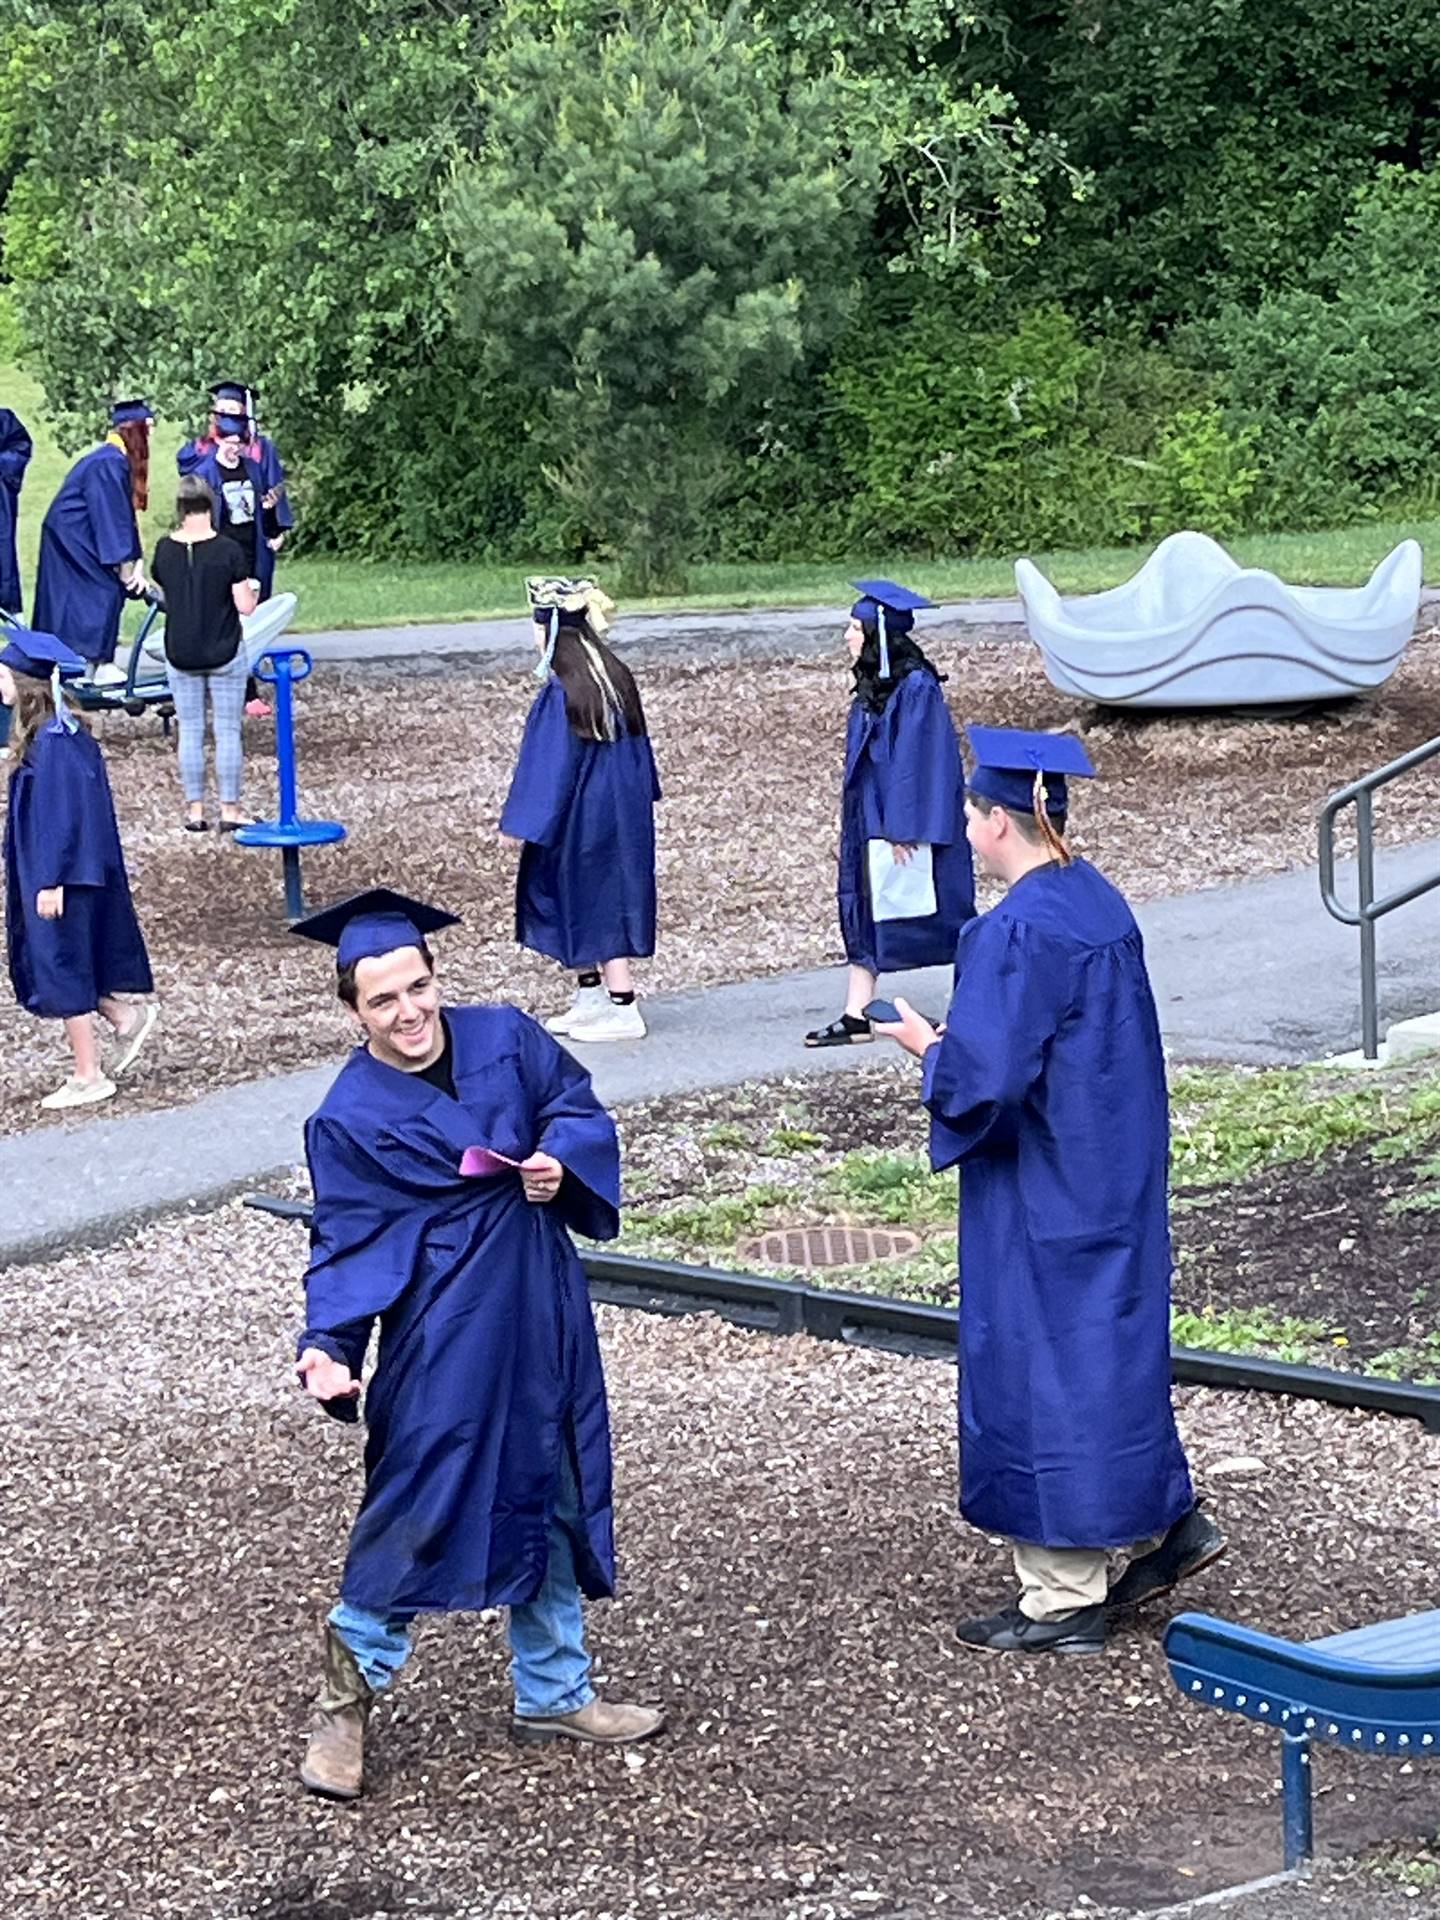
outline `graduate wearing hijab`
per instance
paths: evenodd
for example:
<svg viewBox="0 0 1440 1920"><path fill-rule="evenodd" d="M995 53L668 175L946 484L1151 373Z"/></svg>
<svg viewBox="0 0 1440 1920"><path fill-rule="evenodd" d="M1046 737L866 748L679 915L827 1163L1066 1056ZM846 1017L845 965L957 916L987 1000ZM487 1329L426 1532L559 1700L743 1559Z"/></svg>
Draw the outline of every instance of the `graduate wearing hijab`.
<svg viewBox="0 0 1440 1920"><path fill-rule="evenodd" d="M269 599L273 591L278 553L294 523L285 469L273 441L259 430L257 414L259 393L245 382L224 379L211 386L212 412L207 432L182 446L177 455L177 468L181 476L199 471L213 487L217 484L206 462L214 463L218 445L238 428L242 457L256 469L255 558L260 600Z"/></svg>
<svg viewBox="0 0 1440 1920"><path fill-rule="evenodd" d="M310 1791L345 1800L362 1792L365 1721L376 1693L391 1682L407 1658L416 1615L509 1607L516 1738L527 1745L563 1738L615 1746L658 1732L662 1711L600 1700L591 1685L580 1598L610 1596L615 1586L609 1425L603 1376L588 1292L570 1233L608 1241L619 1231L619 1152L614 1127L581 1067L534 1020L508 1005L442 1008L427 937L457 916L376 888L298 923L293 931L336 948L337 989L364 1036L305 1129L315 1206L298 1369L307 1392L340 1417L354 1419L366 1349L378 1325L379 1352L366 1397L365 1489L326 1636L325 1679L300 1777Z"/></svg>
<svg viewBox="0 0 1440 1920"><path fill-rule="evenodd" d="M963 930L956 990L942 1035L900 1001L901 1023L880 1028L921 1059L934 1169L962 1168L960 1355L961 1512L976 1528L1010 1537L1020 1589L1018 1604L959 1626L961 1642L991 1651L1089 1653L1103 1649L1107 1617L1168 1590L1224 1552L1224 1535L1197 1506L1171 1406L1167 1084L1160 1032L1138 928L1121 894L1065 843L1066 777L1093 773L1082 744L1072 737L973 727L967 805L969 838L983 870L1006 883L1004 900ZM1130 1551L1127 1572L1107 1591L1109 1549Z"/></svg>
<svg viewBox="0 0 1440 1920"><path fill-rule="evenodd" d="M113 660L126 593L139 595L145 589L138 515L147 505L149 435L153 414L144 401L126 401L111 409L111 431L104 442L74 464L54 497L42 523L34 613L36 628L56 634L92 667Z"/></svg>
<svg viewBox="0 0 1440 1920"><path fill-rule="evenodd" d="M543 685L532 704L500 825L501 834L523 844L515 888L517 942L577 972L578 984L570 1008L546 1022L550 1030L582 1043L641 1039L647 1030L636 1002L631 961L654 953L656 928L654 804L662 797L641 701L633 676L602 638L612 604L591 580L527 578Z"/></svg>
<svg viewBox="0 0 1440 1920"><path fill-rule="evenodd" d="M18 615L23 605L17 545L17 524L20 490L34 448L30 434L12 409L0 407L0 611Z"/></svg>
<svg viewBox="0 0 1440 1920"><path fill-rule="evenodd" d="M848 721L838 871L838 917L850 971L843 1017L805 1035L807 1047L857 1044L871 1040L871 1025L864 1013L882 972L953 962L960 926L974 914L974 872L964 830L962 765L957 735L934 667L911 636L915 611L934 603L890 581L862 581L845 636L853 664L855 694Z"/></svg>
<svg viewBox="0 0 1440 1920"><path fill-rule="evenodd" d="M48 1111L93 1105L116 1094L115 1080L130 1068L158 1021L158 1007L121 1003L115 994L151 994L153 985L146 949L134 912L104 760L94 738L64 706L60 683L83 672L82 659L53 635L12 626L0 655L0 696L15 718L4 847L9 972L17 999L34 1016L63 1020L74 1058L74 1073L40 1104ZM118 1050L107 1075L101 1068L93 1020L97 1011L113 1030Z"/></svg>

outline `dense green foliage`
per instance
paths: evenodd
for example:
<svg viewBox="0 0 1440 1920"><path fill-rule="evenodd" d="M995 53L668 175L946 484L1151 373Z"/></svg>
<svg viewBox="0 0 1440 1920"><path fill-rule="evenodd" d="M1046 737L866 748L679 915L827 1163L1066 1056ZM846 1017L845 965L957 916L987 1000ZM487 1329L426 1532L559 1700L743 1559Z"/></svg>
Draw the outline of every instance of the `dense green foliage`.
<svg viewBox="0 0 1440 1920"><path fill-rule="evenodd" d="M1063 9L944 0L213 0L8 0L0 30L0 341L14 330L69 446L85 443L112 391L142 388L174 419L198 418L205 380L233 370L253 379L291 460L311 545L375 555L621 557L634 584L673 581L687 557L788 559L902 546L934 554L1147 538L1188 522L1222 534L1432 508L1429 452L1440 420L1440 246L1440 15L1423 0L1074 1Z"/></svg>

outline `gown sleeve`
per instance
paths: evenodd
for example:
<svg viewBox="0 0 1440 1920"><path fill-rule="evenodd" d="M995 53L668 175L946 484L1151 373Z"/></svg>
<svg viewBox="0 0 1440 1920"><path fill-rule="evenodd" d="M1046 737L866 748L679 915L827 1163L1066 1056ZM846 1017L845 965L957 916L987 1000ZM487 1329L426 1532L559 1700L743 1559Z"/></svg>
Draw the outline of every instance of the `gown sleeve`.
<svg viewBox="0 0 1440 1920"><path fill-rule="evenodd" d="M424 1209L409 1203L367 1145L336 1116L315 1114L306 1125L305 1142L314 1200L310 1258L305 1277L307 1323L296 1350L315 1347L347 1365L354 1376L360 1375L374 1322L408 1284L420 1257L426 1219ZM359 1417L355 1401L324 1402L327 1411L346 1421Z"/></svg>
<svg viewBox="0 0 1440 1920"><path fill-rule="evenodd" d="M178 450L176 456L177 472L182 478L195 472L205 456L205 443L201 440L187 440Z"/></svg>
<svg viewBox="0 0 1440 1920"><path fill-rule="evenodd" d="M38 891L55 887L103 887L108 879L108 853L115 832L113 808L103 764L86 735L51 732L48 727L37 735L28 756L32 777L25 807L17 810L13 858L25 894L31 902Z"/></svg>
<svg viewBox="0 0 1440 1920"><path fill-rule="evenodd" d="M11 492L18 493L33 451L33 443L30 435L16 415L8 409L0 409L0 480Z"/></svg>
<svg viewBox="0 0 1440 1920"><path fill-rule="evenodd" d="M545 848L558 842L575 787L584 746L570 725L562 686L553 678L535 699L527 718L516 767L501 817L501 832Z"/></svg>
<svg viewBox="0 0 1440 1920"><path fill-rule="evenodd" d="M565 1226L587 1238L600 1241L613 1240L619 1233L620 1157L614 1121L594 1093L589 1073L537 1022L521 1014L522 1066L535 1101L536 1149L551 1155L563 1164L567 1174L552 1207Z"/></svg>
<svg viewBox="0 0 1440 1920"><path fill-rule="evenodd" d="M82 478L82 493L88 514L97 555L103 566L116 567L141 557L142 549L131 497L128 466L124 461L102 458L89 461Z"/></svg>
<svg viewBox="0 0 1440 1920"><path fill-rule="evenodd" d="M261 455L260 462L264 493L286 486L286 470L273 442L263 435L260 443ZM285 532L294 527L294 516L287 489L280 493L273 507L265 511L273 518L273 527L267 526L266 532L273 538L274 532Z"/></svg>
<svg viewBox="0 0 1440 1920"><path fill-rule="evenodd" d="M896 843L954 845L964 837L962 769L957 735L943 692L931 674L918 671L906 676L887 703L872 753L877 763L882 837Z"/></svg>
<svg viewBox="0 0 1440 1920"><path fill-rule="evenodd" d="M1052 941L1035 935L1020 921L991 914L971 923L962 936L958 957L960 976L941 1039L927 1051L923 1062L922 1099L931 1116L931 1167L938 1172L953 1165L1012 1126L1025 1098L1041 1075L1049 1045L1065 1015L1070 998L1068 955Z"/></svg>

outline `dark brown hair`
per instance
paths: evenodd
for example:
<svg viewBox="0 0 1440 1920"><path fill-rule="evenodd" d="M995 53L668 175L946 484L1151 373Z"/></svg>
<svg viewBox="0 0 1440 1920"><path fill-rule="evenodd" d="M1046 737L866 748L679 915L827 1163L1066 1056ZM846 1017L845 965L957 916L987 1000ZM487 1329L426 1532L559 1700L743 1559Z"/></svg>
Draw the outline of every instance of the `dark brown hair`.
<svg viewBox="0 0 1440 1920"><path fill-rule="evenodd" d="M359 960L337 967L337 994L341 1001L353 1010L358 1009L358 992L356 977ZM417 949L427 971L434 974L434 961L427 944L423 939L418 942Z"/></svg>
<svg viewBox="0 0 1440 1920"><path fill-rule="evenodd" d="M582 739L601 742L614 740L623 734L642 736L648 731L639 691L631 671L586 622L559 625L551 666L564 691L567 713L572 730Z"/></svg>
<svg viewBox="0 0 1440 1920"><path fill-rule="evenodd" d="M176 518L182 520L188 515L205 514L212 517L215 503L215 495L208 482L197 473L183 476L179 482L176 497Z"/></svg>

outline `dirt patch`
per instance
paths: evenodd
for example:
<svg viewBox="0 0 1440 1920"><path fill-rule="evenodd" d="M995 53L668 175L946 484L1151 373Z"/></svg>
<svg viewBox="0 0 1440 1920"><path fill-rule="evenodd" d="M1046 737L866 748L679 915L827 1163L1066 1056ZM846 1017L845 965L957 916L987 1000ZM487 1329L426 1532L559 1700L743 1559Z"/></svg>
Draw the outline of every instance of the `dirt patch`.
<svg viewBox="0 0 1440 1920"><path fill-rule="evenodd" d="M831 660L652 665L642 675L666 796L660 815L661 948L642 979L650 993L838 961L833 868L848 675ZM956 718L1037 728L1080 725L1101 772L1076 813L1077 842L1137 900L1303 864L1314 859L1314 809L1328 791L1431 735L1440 695L1440 639L1421 635L1381 696L1292 721L1102 716L1051 689L1029 644L936 643ZM466 922L442 943L447 989L453 999L505 996L547 1011L565 998L556 969L513 946L513 857L494 832L534 680L528 673L431 662L431 671L322 667L296 698L303 813L343 820L350 838L306 857L308 895L317 903L381 881L463 911ZM284 932L278 855L233 847L227 836L182 834L174 752L154 721L111 717L98 721L166 1020L112 1112L175 1102L227 1083L339 1056L343 1031L323 959ZM7 1072L0 1093L0 1132L41 1124L37 1098L60 1080L65 1055L58 1026L31 1020L6 1000L0 1022ZM1440 777L1422 773L1383 791L1377 823L1392 844L1434 832ZM275 790L271 724L247 721L247 798L265 811Z"/></svg>
<svg viewBox="0 0 1440 1920"><path fill-rule="evenodd" d="M163 1920L473 1920L506 1913L546 1920L840 1920L941 1911L976 1920L1095 1904L1157 1904L1274 1867L1279 1845L1275 1743L1258 1728L1184 1706L1169 1681L1153 1629L1124 1631L1098 1661L1014 1663L964 1653L952 1622L1005 1597L1005 1554L954 1516L954 1372L947 1366L609 1309L600 1316L614 1407L623 1597L592 1613L593 1643L609 1689L670 1704L674 1730L645 1754L519 1754L506 1743L506 1669L499 1622L461 1617L426 1624L413 1666L374 1725L372 1793L359 1809L309 1802L293 1779L319 1638L359 1485L359 1438L306 1409L287 1377L304 1235L230 1207L213 1216L157 1221L114 1247L0 1275L0 1498L6 1518L7 1712L0 1720L0 1883L15 1914ZM1236 1454L1266 1463L1256 1479L1211 1483L1233 1550L1185 1598L1279 1632L1311 1636L1431 1601L1438 1446L1414 1425L1274 1400L1187 1391L1179 1417L1200 1478ZM1318 1830L1329 1847L1422 1830L1433 1818L1433 1781L1325 1753L1318 1766Z"/></svg>

